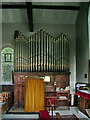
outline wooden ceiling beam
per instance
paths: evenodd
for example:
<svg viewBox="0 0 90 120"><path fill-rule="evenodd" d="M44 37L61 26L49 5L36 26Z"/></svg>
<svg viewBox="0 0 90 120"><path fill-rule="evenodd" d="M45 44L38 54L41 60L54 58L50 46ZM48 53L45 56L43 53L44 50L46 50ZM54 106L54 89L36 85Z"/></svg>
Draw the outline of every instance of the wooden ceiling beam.
<svg viewBox="0 0 90 120"><path fill-rule="evenodd" d="M59 10L79 10L80 7L78 6L61 6L49 5L33 5L33 7L32 5L33 9L46 9Z"/></svg>
<svg viewBox="0 0 90 120"><path fill-rule="evenodd" d="M26 6L28 19L29 26L30 32L33 32L33 20L32 7L32 3L30 2L26 2Z"/></svg>
<svg viewBox="0 0 90 120"><path fill-rule="evenodd" d="M65 5L61 6L49 5L32 5L32 9L46 9L59 10L79 10L80 6L63 6ZM2 9L26 9L27 7L27 5L16 5L12 4L14 5L2 5ZM28 4L31 4L31 2L28 2Z"/></svg>
<svg viewBox="0 0 90 120"><path fill-rule="evenodd" d="M16 5L12 4L14 5L2 5L2 9L26 9L26 5Z"/></svg>

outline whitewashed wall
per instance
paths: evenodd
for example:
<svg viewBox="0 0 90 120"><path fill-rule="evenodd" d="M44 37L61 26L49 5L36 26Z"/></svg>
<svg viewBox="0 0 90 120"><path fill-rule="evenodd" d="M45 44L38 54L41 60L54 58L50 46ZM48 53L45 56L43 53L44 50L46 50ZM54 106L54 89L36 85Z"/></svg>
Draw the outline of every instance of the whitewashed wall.
<svg viewBox="0 0 90 120"><path fill-rule="evenodd" d="M65 18L59 16L62 14L59 12L54 12L54 16L53 14L53 12L47 13L49 14L45 17L45 16L46 11L45 10L43 14L42 12L43 17L42 15L42 20L43 20L45 21L43 21L41 21L41 24L40 21L38 18L38 16L36 17L37 19L34 20L34 30L35 32L41 29L43 29L48 32L48 33L54 37L55 37L59 36L62 32L69 38L70 42L70 73L71 71L70 78L70 87L72 92L75 87L76 77L76 57L75 40L75 19L74 19L77 14L78 13L75 13L74 18L70 17L70 11L69 14L68 19L66 19L66 22L65 19L66 18L68 17L65 17L65 14L64 16ZM3 47L8 46L12 46L13 48L13 42L14 34L15 30L18 30L22 32L22 33L26 33L28 32L29 34L29 29L27 17L26 10L18 10L20 9L14 10L6 10L4 9L2 13L3 13L2 30L3 31L2 34L2 45ZM35 18L35 17L35 13L33 17ZM66 10L65 13L66 14L67 14ZM56 14L57 16L56 18L55 16ZM72 16L73 12L71 15ZM44 19L44 18L46 18L45 20ZM62 20L60 19L63 18ZM73 22L70 22L71 21Z"/></svg>

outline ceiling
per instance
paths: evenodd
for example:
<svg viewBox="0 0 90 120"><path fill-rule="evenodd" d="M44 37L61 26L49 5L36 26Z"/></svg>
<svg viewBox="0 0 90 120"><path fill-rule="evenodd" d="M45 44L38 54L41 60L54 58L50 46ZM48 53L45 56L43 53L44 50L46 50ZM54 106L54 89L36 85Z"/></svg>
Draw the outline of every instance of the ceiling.
<svg viewBox="0 0 90 120"><path fill-rule="evenodd" d="M36 23L42 23L57 24L75 24L76 19L78 12L79 11L74 11L70 10L66 11L68 10L52 10L40 9L36 10L38 9L34 9L33 12L33 22Z"/></svg>
<svg viewBox="0 0 90 120"><path fill-rule="evenodd" d="M32 2L32 5L60 5L73 6L80 6L80 2ZM4 4L11 5L15 4L18 5L25 5L27 3L23 2L2 2L3 6Z"/></svg>
<svg viewBox="0 0 90 120"><path fill-rule="evenodd" d="M76 18L78 14L78 10L68 10L56 9L58 10L52 9L34 9L36 8L32 9L33 21L33 23L42 23L57 24L75 24ZM11 23L15 22L20 23L21 21L21 23L29 21L27 20L28 16L27 18L27 13L26 9L3 9L2 13L3 17L2 16L3 22L4 23L6 23L10 22L8 23L12 22ZM47 5L54 6L80 6L80 2L32 2L32 5L45 5L49 6ZM5 4L6 5L25 5L25 2L4 2L3 5ZM15 19L16 18L18 19Z"/></svg>
<svg viewBox="0 0 90 120"><path fill-rule="evenodd" d="M55 5L55 6L59 5L64 6L62 5L67 6L80 6L80 2L32 2L33 5Z"/></svg>

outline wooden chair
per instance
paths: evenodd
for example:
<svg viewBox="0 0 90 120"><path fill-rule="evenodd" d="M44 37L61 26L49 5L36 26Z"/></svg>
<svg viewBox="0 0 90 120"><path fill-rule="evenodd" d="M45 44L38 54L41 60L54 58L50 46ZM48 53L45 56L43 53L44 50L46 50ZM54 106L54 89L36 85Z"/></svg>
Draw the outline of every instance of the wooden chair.
<svg viewBox="0 0 90 120"><path fill-rule="evenodd" d="M53 119L53 109L54 111L57 105L57 101L56 97L52 98L54 97L49 97L47 98L46 96L46 108L48 108L47 111L49 111L49 114L51 110L51 116Z"/></svg>
<svg viewBox="0 0 90 120"><path fill-rule="evenodd" d="M50 109L51 108L52 110L51 105L53 105L53 107L54 111L55 110L57 106L57 97L46 97L45 100L45 104L48 111L48 107Z"/></svg>

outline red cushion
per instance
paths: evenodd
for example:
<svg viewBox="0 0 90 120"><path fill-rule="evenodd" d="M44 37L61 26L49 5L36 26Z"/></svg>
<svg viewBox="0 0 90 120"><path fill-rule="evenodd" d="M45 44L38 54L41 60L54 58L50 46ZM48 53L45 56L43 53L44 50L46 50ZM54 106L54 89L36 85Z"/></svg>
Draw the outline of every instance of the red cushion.
<svg viewBox="0 0 90 120"><path fill-rule="evenodd" d="M50 116L47 110L40 110L40 118L42 119L47 118L47 120L50 120Z"/></svg>

